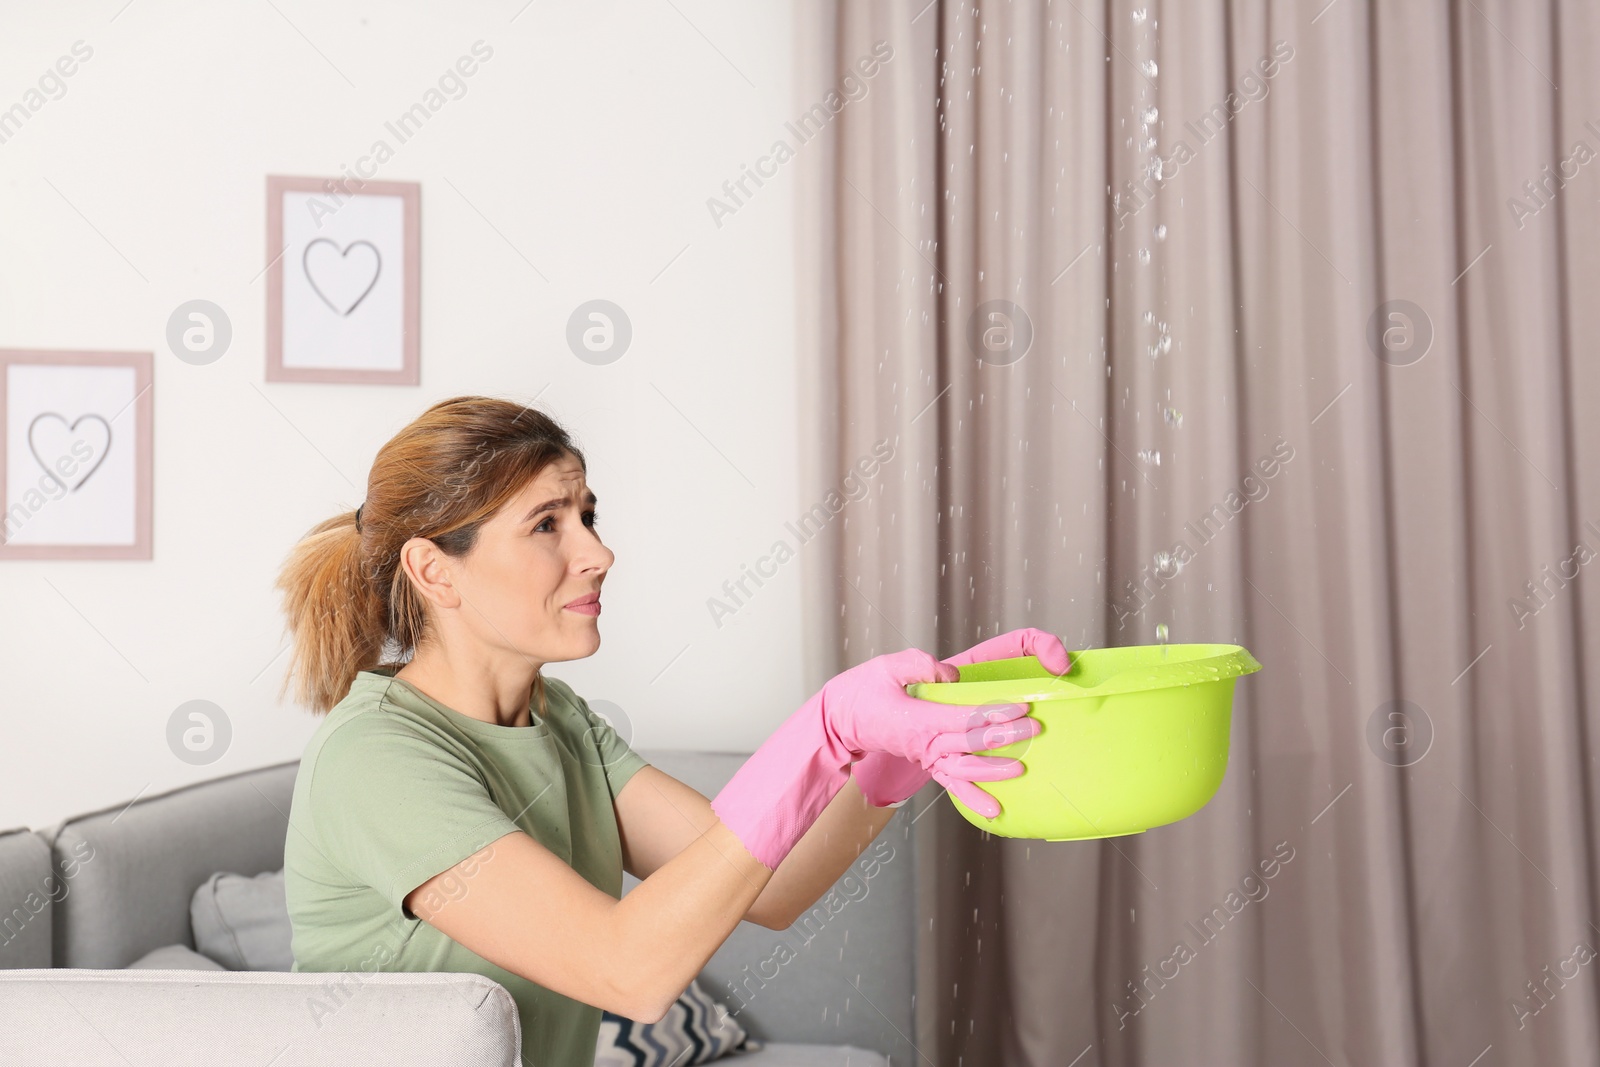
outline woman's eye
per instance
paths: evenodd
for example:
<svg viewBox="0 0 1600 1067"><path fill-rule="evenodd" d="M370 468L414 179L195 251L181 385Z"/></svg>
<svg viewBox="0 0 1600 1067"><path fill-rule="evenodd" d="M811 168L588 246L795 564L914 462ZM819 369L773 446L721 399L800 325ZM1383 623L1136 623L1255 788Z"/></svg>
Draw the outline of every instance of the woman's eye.
<svg viewBox="0 0 1600 1067"><path fill-rule="evenodd" d="M592 510L584 513L585 524L591 528L594 528L598 521L598 514L596 510ZM554 532L545 530L545 526L554 521L553 517L548 517L534 528L534 532Z"/></svg>

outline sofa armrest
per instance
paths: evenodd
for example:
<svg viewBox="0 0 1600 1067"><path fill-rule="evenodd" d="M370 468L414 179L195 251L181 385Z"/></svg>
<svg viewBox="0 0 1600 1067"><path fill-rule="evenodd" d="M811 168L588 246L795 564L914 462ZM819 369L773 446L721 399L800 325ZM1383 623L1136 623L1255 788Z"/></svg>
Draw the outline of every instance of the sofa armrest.
<svg viewBox="0 0 1600 1067"><path fill-rule="evenodd" d="M229 972L223 971L32 968L0 971L0 999L7 1024L0 1026L0 1063L71 1063L78 1067L211 1067L223 1063L286 1063L334 1067L379 1062L394 1067L517 1067L520 1057L520 1023L511 993L491 979L471 973L355 972Z"/></svg>

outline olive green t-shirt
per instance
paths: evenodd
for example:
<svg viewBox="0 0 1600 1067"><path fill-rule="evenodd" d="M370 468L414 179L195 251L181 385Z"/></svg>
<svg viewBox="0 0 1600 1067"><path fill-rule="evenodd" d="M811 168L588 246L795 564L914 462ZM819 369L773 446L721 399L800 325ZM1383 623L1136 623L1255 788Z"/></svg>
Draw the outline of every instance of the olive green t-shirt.
<svg viewBox="0 0 1600 1067"><path fill-rule="evenodd" d="M524 979L489 962L402 908L409 891L516 830L523 830L609 896L620 899L623 865L613 799L645 761L563 681L545 677L547 716L541 721L536 701L530 701L531 725L515 728L485 722L435 702L385 668L359 672L347 696L332 708L308 743L297 772L285 848L285 888L292 929L293 972L358 972L349 992L359 985L359 976L381 971L477 972L505 986L518 1005L525 1061L533 1067L592 1065L602 1010ZM470 889L470 875L461 880L447 898Z"/></svg>

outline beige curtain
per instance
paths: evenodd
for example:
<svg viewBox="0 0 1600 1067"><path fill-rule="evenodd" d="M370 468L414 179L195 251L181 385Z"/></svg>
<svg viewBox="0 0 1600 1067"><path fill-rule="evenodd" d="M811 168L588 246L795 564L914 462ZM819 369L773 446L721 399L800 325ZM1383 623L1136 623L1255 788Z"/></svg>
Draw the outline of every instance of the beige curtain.
<svg viewBox="0 0 1600 1067"><path fill-rule="evenodd" d="M1197 816L1138 837L1063 844L998 839L967 825L935 789L914 801L921 861L918 1063L948 1065L1590 1064L1600 1062L1594 696L1600 652L1600 299L1600 10L1585 0L944 2L802 4L797 22L803 138L792 137L801 207L800 315L806 500L867 485L805 550L813 679L910 644L947 656L1000 631L1036 624L1076 647L1171 640L1242 642L1266 667L1238 684L1229 772L1218 794Z"/></svg>

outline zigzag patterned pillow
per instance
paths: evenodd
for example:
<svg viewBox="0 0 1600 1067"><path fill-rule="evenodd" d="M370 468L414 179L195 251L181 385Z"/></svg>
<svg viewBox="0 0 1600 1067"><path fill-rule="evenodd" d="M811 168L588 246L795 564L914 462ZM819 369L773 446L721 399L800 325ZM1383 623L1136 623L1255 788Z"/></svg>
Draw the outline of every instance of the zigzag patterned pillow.
<svg viewBox="0 0 1600 1067"><path fill-rule="evenodd" d="M749 1036L721 1004L715 1001L701 988L695 979L658 1023L642 1023L607 1012L603 1013L594 1063L596 1067L689 1067L710 1062L733 1051L759 1051L764 1043Z"/></svg>

